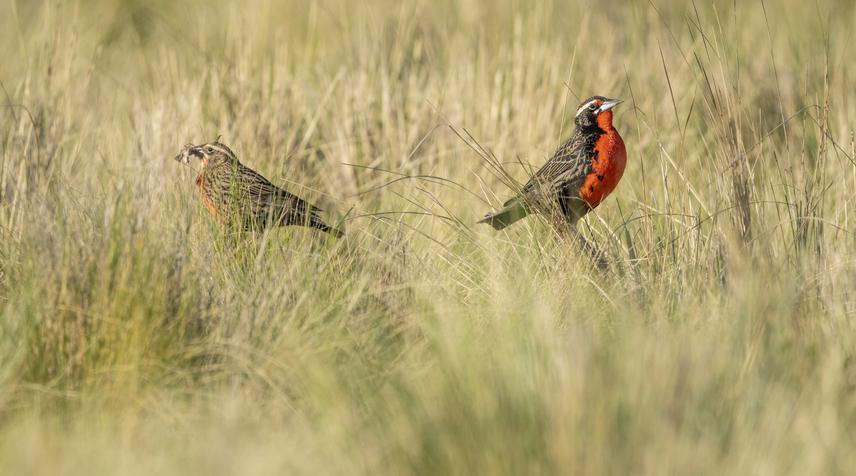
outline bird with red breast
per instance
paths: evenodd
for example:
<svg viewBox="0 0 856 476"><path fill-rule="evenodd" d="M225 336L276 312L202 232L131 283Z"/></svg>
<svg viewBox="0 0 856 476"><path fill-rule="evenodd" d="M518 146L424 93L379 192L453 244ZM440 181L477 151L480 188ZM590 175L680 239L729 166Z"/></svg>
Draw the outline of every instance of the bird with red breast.
<svg viewBox="0 0 856 476"><path fill-rule="evenodd" d="M516 196L507 201L499 211L487 214L479 223L487 223L498 231L533 213L557 215L573 227L584 216L599 205L616 187L623 175L626 163L626 148L621 136L613 124L613 109L623 101L594 95L582 102L575 114L575 129L570 139L562 145L546 163L533 175Z"/></svg>

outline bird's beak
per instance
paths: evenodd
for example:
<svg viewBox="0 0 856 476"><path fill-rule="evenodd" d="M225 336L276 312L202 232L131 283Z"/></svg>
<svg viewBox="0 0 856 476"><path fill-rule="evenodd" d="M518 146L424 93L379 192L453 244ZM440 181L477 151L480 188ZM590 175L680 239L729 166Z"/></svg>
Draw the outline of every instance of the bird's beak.
<svg viewBox="0 0 856 476"><path fill-rule="evenodd" d="M607 111L608 111L612 109L619 104L623 102L623 100L617 99L608 99L603 102L599 108L600 112Z"/></svg>

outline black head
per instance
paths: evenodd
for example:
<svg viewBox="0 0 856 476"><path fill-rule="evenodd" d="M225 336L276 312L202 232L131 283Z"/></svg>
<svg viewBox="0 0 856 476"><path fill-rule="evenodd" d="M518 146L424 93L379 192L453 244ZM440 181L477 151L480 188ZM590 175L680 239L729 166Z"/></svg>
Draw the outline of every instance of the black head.
<svg viewBox="0 0 856 476"><path fill-rule="evenodd" d="M608 127L612 127L612 108L624 101L617 99L611 99L601 96L594 96L587 99L581 103L576 113L575 120L575 125L579 128L593 128L597 127L604 129Z"/></svg>

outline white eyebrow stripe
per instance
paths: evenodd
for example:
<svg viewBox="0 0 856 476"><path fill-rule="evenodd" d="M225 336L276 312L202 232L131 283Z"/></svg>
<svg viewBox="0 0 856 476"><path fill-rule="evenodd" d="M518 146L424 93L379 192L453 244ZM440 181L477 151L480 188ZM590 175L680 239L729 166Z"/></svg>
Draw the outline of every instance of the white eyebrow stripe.
<svg viewBox="0 0 856 476"><path fill-rule="evenodd" d="M594 99L582 105L577 111L575 115L575 117L578 117L583 110L584 110L590 105L596 101L598 100L596 99Z"/></svg>

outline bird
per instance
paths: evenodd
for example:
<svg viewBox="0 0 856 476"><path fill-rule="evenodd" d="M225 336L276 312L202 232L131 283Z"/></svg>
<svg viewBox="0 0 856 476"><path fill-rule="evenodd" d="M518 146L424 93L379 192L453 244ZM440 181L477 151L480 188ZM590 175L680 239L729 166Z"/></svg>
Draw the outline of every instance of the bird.
<svg viewBox="0 0 856 476"><path fill-rule="evenodd" d="M479 223L487 223L498 231L533 213L557 215L573 228L580 219L600 204L616 187L623 175L626 163L626 150L624 142L613 124L613 108L624 101L601 96L592 96L580 104L575 116L575 129L570 138L558 148L552 157L533 175L516 196L505 202L500 210L486 215Z"/></svg>
<svg viewBox="0 0 856 476"><path fill-rule="evenodd" d="M322 210L291 193L274 185L262 175L241 163L233 151L218 139L201 145L186 144L174 160L188 165L193 157L201 162L201 170L195 182L201 195L202 203L209 212L223 222L237 224L245 230L262 230L279 226L297 225L311 227L328 233L338 238L344 235L342 231L325 223L318 215Z"/></svg>

